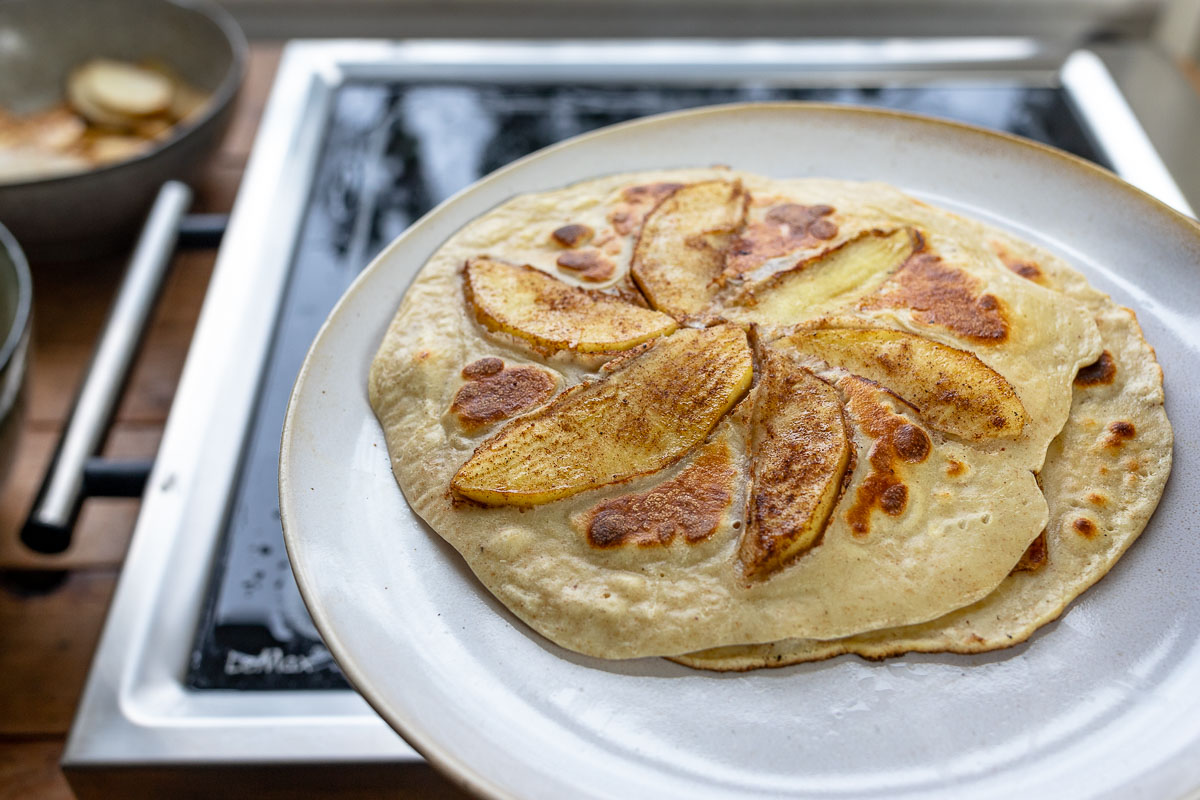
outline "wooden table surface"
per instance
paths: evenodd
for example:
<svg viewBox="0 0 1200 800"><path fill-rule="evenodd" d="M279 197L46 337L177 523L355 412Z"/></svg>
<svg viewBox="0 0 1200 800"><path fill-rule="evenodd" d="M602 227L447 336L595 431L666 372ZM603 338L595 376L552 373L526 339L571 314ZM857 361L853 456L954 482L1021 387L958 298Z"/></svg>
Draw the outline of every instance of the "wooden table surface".
<svg viewBox="0 0 1200 800"><path fill-rule="evenodd" d="M25 549L17 537L61 430L126 264L126 257L68 264L34 264L34 328L23 421L15 461L0 496L0 573L11 579L0 581L0 775L0 799L73 797L57 765L138 511L137 499L95 499L85 502L70 549L58 556L41 556ZM174 261L104 449L105 456L152 459L157 448L215 260L215 250L181 253ZM252 48L248 74L228 137L195 184L194 212L230 211L279 58L280 46L265 44ZM47 593L26 593L13 588L16 579L32 570L67 570L67 578L59 588Z"/></svg>
<svg viewBox="0 0 1200 800"><path fill-rule="evenodd" d="M21 428L14 462L0 497L0 800L68 800L74 797L58 764L140 506L137 499L89 499L83 506L70 548L62 555L46 556L31 552L19 542L19 532L49 462L127 262L126 256L69 264L31 264L34 280L34 327ZM117 459L153 459L158 446L215 261L216 251L189 251L175 257L102 452ZM195 198L191 212L227 213L231 210L283 47L275 43L253 44L246 78L226 140L193 184ZM306 797L372 798L376 797L465 798L439 775L419 770L404 791L372 792L317 777L304 793ZM16 588L41 571L66 571L66 581L49 592L30 592ZM261 798L291 796L266 785L253 787ZM148 786L148 796L161 796Z"/></svg>
<svg viewBox="0 0 1200 800"><path fill-rule="evenodd" d="M13 580L0 581L0 777L0 800L31 798L59 800L73 796L57 765L138 511L136 499L91 499L84 505L69 551L54 557L31 553L19 543L18 533L42 477L121 276L126 260L118 258L67 265L34 265L34 334L25 411L15 463L0 496L0 577L26 574L38 570L67 570L66 581L53 591L33 594L12 589ZM122 458L153 458L162 432L215 260L215 252L184 252L175 259L104 450L105 455ZM240 96L231 132L196 184L195 212L230 211L280 55L279 45L258 42L252 47L246 83ZM424 784L411 796L460 796L447 785ZM1200 70L1185 64L1184 68L1200 91Z"/></svg>

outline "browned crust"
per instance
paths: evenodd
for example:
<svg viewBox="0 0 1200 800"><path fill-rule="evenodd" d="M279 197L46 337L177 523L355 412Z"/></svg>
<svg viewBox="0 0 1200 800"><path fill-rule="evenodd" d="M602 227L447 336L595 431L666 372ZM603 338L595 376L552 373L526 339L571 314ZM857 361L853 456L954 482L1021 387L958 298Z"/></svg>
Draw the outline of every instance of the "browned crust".
<svg viewBox="0 0 1200 800"><path fill-rule="evenodd" d="M871 470L857 488L853 503L845 515L854 536L861 537L869 534L871 513L876 507L892 517L902 514L907 507L908 489L902 478L903 465L923 462L932 450L932 442L926 431L888 408L877 399L878 385L857 376L848 376L838 381L838 387L844 395L851 420L875 441L867 455Z"/></svg>
<svg viewBox="0 0 1200 800"><path fill-rule="evenodd" d="M461 374L464 379L471 380L482 378L500 372L504 367L504 363L502 359L495 357L486 357L477 360L463 367Z"/></svg>
<svg viewBox="0 0 1200 800"><path fill-rule="evenodd" d="M1008 339L1009 326L1002 302L992 294L981 292L982 282L963 270L945 265L939 256L929 251L917 252L905 262L896 274L894 282L884 290L868 297L859 303L861 308L905 308L911 310L914 320L927 325L945 328L962 337L981 344L1000 344Z"/></svg>
<svg viewBox="0 0 1200 800"><path fill-rule="evenodd" d="M837 235L837 225L827 218L835 210L829 205L806 206L793 203L784 203L771 208L766 214L764 221L748 223L731 244L726 259L724 277L736 277L756 269L767 261L801 249L815 247Z"/></svg>
<svg viewBox="0 0 1200 800"><path fill-rule="evenodd" d="M1117 367L1110 351L1104 350L1097 361L1080 369L1074 380L1074 386L1079 387L1087 387L1112 383L1116 376Z"/></svg>
<svg viewBox="0 0 1200 800"><path fill-rule="evenodd" d="M1136 436L1136 428L1133 422L1125 420L1118 420L1110 423L1107 427L1108 434L1105 440L1105 446L1111 448L1118 448L1124 445L1126 441L1130 440Z"/></svg>
<svg viewBox="0 0 1200 800"><path fill-rule="evenodd" d="M611 279L616 269L615 263L593 248L585 250L565 252L558 256L556 263L559 268L575 272L581 280L600 283Z"/></svg>
<svg viewBox="0 0 1200 800"><path fill-rule="evenodd" d="M1000 242L993 241L990 245L1005 266L1011 271L1021 277L1043 286L1050 286L1042 270L1036 262L1019 258L1010 252L1006 246Z"/></svg>
<svg viewBox="0 0 1200 800"><path fill-rule="evenodd" d="M487 358L465 366L462 373L470 380L455 393L450 409L464 429L473 430L507 419L545 402L555 392L556 380L544 370L530 366L504 368L501 359ZM493 362L500 362L500 369L494 370Z"/></svg>
<svg viewBox="0 0 1200 800"><path fill-rule="evenodd" d="M1011 572L1033 572L1038 570L1046 564L1048 555L1047 546L1047 534L1045 529L1032 541Z"/></svg>
<svg viewBox="0 0 1200 800"><path fill-rule="evenodd" d="M728 446L723 441L703 447L687 468L674 478L644 493L624 495L603 501L586 513L588 543L597 548L612 548L624 546L652 547L669 545L678 537L691 544L705 540L715 532L725 510L732 502L736 473Z"/></svg>
<svg viewBox="0 0 1200 800"><path fill-rule="evenodd" d="M622 202L614 206L608 217L615 231L623 237L640 230L646 216L664 200L685 184L670 182L659 182L659 183L640 185L626 188L622 193Z"/></svg>
<svg viewBox="0 0 1200 800"><path fill-rule="evenodd" d="M650 308L650 304L630 274L626 273L614 284L605 290L628 303L643 308Z"/></svg>
<svg viewBox="0 0 1200 800"><path fill-rule="evenodd" d="M551 237L557 245L568 248L575 248L590 242L594 235L593 229L586 225L580 224L569 224L560 227L552 232Z"/></svg>

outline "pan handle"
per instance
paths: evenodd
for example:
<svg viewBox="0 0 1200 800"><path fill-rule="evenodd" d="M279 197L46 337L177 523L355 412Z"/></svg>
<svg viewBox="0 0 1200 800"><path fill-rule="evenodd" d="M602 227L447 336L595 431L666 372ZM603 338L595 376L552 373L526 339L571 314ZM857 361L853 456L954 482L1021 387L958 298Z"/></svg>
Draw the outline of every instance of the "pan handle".
<svg viewBox="0 0 1200 800"><path fill-rule="evenodd" d="M21 532L21 539L30 549L44 553L60 553L69 546L75 519L82 501L86 466L101 444L151 310L159 292L176 243L180 222L192 199L191 190L183 183L168 180L159 192L142 231L69 418L44 480Z"/></svg>

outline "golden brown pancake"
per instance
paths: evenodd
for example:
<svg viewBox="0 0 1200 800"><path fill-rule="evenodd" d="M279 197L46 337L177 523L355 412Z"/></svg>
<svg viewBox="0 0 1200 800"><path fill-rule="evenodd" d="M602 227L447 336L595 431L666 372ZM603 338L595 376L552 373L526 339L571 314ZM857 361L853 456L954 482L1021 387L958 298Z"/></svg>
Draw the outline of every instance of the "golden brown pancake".
<svg viewBox="0 0 1200 800"><path fill-rule="evenodd" d="M1003 255L994 246L1010 237L915 201L888 186L823 180L779 181L717 169L616 176L510 201L461 229L422 268L385 336L371 371L369 397L385 431L397 479L412 507L461 554L489 591L535 630L570 650L607 658L666 655L779 640L830 640L925 624L982 601L1008 578L1047 524L1048 509L1036 476L1071 410L1073 379L1101 355L1100 335L1085 297L1048 289L1004 261L1022 257L1055 277L1068 268L1015 242ZM606 282L560 262L563 254L593 251L614 267ZM465 420L463 396L482 411ZM486 362L482 378L463 369ZM556 387L552 396L540 396L534 385Z"/></svg>
<svg viewBox="0 0 1200 800"><path fill-rule="evenodd" d="M1071 414L1060 435L1052 442L1039 479L1051 512L1045 533L1036 540L1011 575L983 600L940 618L918 625L873 631L837 640L795 639L759 645L727 647L687 655L676 659L687 666L725 671L784 666L851 653L875 659L912 651L974 653L1009 647L1024 641L1038 628L1057 618L1071 601L1106 574L1140 534L1155 509L1171 469L1172 432L1163 407L1162 372L1131 311L1117 305L1054 262L1030 260L1051 275L1048 281L1084 302L1093 311L1105 348L1099 360L1080 370L1075 380Z"/></svg>

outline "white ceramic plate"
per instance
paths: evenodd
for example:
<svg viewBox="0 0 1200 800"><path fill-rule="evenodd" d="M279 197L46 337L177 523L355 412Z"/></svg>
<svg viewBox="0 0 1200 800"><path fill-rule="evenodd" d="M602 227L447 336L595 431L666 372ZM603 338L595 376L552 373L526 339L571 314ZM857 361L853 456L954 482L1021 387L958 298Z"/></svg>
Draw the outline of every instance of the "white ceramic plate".
<svg viewBox="0 0 1200 800"><path fill-rule="evenodd" d="M1182 796L1200 785L1200 547L1196 498L1200 416L1193 411L1200 357L1200 227L1096 167L1044 147L968 127L903 114L798 104L723 107L673 114L609 128L542 151L488 177L432 211L383 252L347 292L316 339L295 385L283 435L279 486L287 546L307 607L341 667L379 713L434 764L474 792L493 797L867 797ZM384 439L365 398L368 366L402 295L419 267L460 226L517 193L546 190L606 173L718 163L775 177L815 176L888 181L927 201L997 224L1063 255L1121 303L1134 307L1167 375L1169 414L1176 430L1175 471L1148 531L1108 576L1023 646L982 656L912 655L875 664L851 657L790 668L724 675L690 670L658 658L608 663L562 650L526 628L487 593L460 560L408 507L391 474Z"/></svg>

